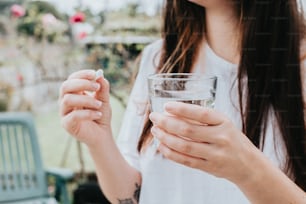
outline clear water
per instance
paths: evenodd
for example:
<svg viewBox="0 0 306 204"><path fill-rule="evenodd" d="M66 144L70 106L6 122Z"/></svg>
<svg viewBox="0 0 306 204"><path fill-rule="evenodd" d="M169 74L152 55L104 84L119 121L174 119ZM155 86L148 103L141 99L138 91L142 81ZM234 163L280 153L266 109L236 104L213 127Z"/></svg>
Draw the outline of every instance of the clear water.
<svg viewBox="0 0 306 204"><path fill-rule="evenodd" d="M214 108L214 98L196 99L197 98L193 99L181 98L180 99L176 98L155 97L151 97L150 102L151 106L151 110L155 112L163 112L164 110L164 104L168 102L174 101L178 102L182 102L190 104L193 104L208 108Z"/></svg>

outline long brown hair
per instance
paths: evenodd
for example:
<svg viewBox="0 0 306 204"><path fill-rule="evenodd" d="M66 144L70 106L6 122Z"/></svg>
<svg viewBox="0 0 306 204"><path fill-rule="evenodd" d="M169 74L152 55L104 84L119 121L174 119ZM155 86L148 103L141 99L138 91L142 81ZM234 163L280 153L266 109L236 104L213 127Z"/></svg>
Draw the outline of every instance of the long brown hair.
<svg viewBox="0 0 306 204"><path fill-rule="evenodd" d="M243 131L252 142L259 148L263 146L264 134L268 119L268 113L271 107L275 114L288 155L285 170L287 174L293 173L296 184L306 191L306 145L305 124L303 110L303 98L301 68L301 51L302 41L305 36L305 23L302 13L298 11L298 6L296 0L279 0L259 1L239 0L237 6L237 13L241 18L241 55L238 71L238 78L239 98L241 113ZM163 31L162 36L164 40L161 52L161 57L158 67L158 72L190 72L199 50L200 45L205 35L205 8L183 0L167 0L165 5ZM150 136L151 121L147 119L138 146L139 152ZM246 89L246 104L242 103L243 89ZM242 80L245 76L249 80L244 88Z"/></svg>

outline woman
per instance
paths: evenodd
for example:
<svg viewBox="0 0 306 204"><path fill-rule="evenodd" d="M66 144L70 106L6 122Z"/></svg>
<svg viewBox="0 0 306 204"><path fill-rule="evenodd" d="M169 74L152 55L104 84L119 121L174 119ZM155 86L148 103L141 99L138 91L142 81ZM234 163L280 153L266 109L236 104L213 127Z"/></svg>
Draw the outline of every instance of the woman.
<svg viewBox="0 0 306 204"><path fill-rule="evenodd" d="M303 113L303 103L302 68L303 47L302 40L305 36L304 21L298 10L297 2L289 0L250 1L206 0L167 0L165 7L163 39L147 47L144 51L139 73L134 86L118 141L119 150L113 139L110 125L111 109L109 102L109 85L103 77L94 82L94 71L86 70L73 73L61 87L61 110L63 126L75 137L87 145L95 162L100 184L105 194L112 203L143 203L147 204L174 203L190 204L197 203L279 203L306 203L306 150L305 121ZM165 105L166 114L156 113L144 114L145 106L141 105L147 100L146 79L148 75L157 72L196 72L218 76L218 84L215 109L211 110L193 105L173 102ZM152 136L157 137L161 142L158 148L158 153L153 153ZM82 93L86 91L96 91L95 98Z"/></svg>

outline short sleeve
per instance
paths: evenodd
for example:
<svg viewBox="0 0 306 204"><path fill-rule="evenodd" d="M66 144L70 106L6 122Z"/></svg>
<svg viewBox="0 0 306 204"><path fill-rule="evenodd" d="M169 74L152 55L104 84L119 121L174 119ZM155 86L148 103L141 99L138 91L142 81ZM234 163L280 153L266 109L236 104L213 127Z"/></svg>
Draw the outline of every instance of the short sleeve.
<svg viewBox="0 0 306 204"><path fill-rule="evenodd" d="M161 46L161 40L158 40L145 48L143 51L139 69L136 79L129 98L127 106L117 140L117 145L120 151L129 164L140 171L140 165L139 161L140 157L137 147L140 136L141 135L144 123L146 109L148 104L148 96L147 79L148 75L153 74L156 69L158 54L160 50Z"/></svg>

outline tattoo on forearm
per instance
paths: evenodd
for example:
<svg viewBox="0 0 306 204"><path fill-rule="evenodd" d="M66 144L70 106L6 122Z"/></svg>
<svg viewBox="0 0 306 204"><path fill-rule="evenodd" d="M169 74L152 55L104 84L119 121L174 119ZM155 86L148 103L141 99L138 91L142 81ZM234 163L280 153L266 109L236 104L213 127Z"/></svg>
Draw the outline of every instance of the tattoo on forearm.
<svg viewBox="0 0 306 204"><path fill-rule="evenodd" d="M138 204L139 200L141 187L139 184L135 183L136 189L134 193L134 198L137 202Z"/></svg>
<svg viewBox="0 0 306 204"><path fill-rule="evenodd" d="M141 187L139 184L135 183L135 186L136 188L133 195L133 198L122 199L118 199L119 204L136 204L134 203L138 204L140 195ZM134 197L134 201L133 199Z"/></svg>

